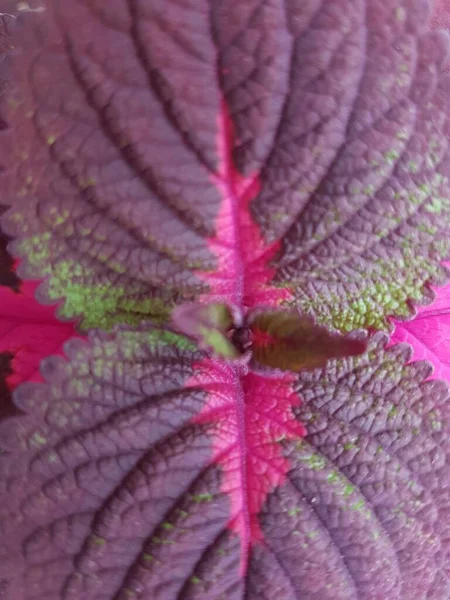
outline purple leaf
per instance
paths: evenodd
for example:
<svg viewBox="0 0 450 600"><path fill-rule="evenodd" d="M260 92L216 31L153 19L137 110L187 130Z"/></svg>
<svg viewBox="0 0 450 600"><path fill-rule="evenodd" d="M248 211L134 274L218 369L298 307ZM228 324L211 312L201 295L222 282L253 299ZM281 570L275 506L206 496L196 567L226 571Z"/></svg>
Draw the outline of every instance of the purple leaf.
<svg viewBox="0 0 450 600"><path fill-rule="evenodd" d="M11 579L6 599L28 598L102 600L134 596L153 600L240 598L348 600L415 598L445 599L449 597L447 515L449 508L450 413L447 388L438 382L421 383L430 370L423 362L405 366L410 354L404 345L385 352L381 338L373 339L365 356L330 362L326 368L303 373L289 384L304 401L301 405L286 395L287 378L267 379L251 373L244 378L239 400L231 367L206 360L173 334L142 329L90 335L91 345L79 341L68 344L69 364L60 358L48 358L41 367L49 385L26 384L16 392L16 403L29 415L1 425L0 437L9 454L0 457L0 480L3 488L0 516L2 535L0 577ZM308 435L303 439L299 420L307 425Z"/></svg>
<svg viewBox="0 0 450 600"><path fill-rule="evenodd" d="M202 354L183 337L141 323L146 319L165 321L173 307L190 300L235 306L241 315L262 305L295 307L331 332L386 327L388 316L408 317L412 302L431 299L430 284L442 283L447 275L440 262L449 252L448 80L440 75L448 43L441 34L425 31L427 1L339 0L335 3L267 0L177 3L160 0L48 2L45 11L20 16L8 68L7 123L0 142L2 202L12 207L2 220L21 260L20 277L46 277L38 293L45 302L63 299L62 316L81 316L85 328L126 322L136 328L92 333L90 344L70 342L69 359L48 358L41 367L48 384L25 384L16 391L16 406L29 414L1 424L0 487L0 580L8 579L7 600L41 599L108 600L131 597L173 599L397 600L401 598L449 599L448 570L448 392L443 383L425 382L430 368L420 363L407 366L410 354L403 345L386 352L377 336L363 356L333 360L309 373L264 375Z"/></svg>
<svg viewBox="0 0 450 600"><path fill-rule="evenodd" d="M9 130L2 135L0 162L7 170L0 180L6 203L13 206L4 223L9 233L19 238L14 251L25 258L20 273L24 277L47 277L38 294L44 300L66 299L61 312L67 317L82 315L85 326L109 327L116 322L138 323L145 317L165 320L173 305L202 295L212 301L251 305L290 302L329 327L349 331L362 327L386 328L386 315L408 316L411 301L431 299L427 284L443 282L445 274L438 261L449 253L448 208L448 79L439 76L448 48L443 34L426 32L427 1L396 0L386 5L378 0L340 0L332 5L300 2L214 2L207 11L201 2L180 6L164 0L49 2L42 13L26 13L18 19L13 60L8 72L15 85L7 99ZM248 211L262 227L263 241Z"/></svg>

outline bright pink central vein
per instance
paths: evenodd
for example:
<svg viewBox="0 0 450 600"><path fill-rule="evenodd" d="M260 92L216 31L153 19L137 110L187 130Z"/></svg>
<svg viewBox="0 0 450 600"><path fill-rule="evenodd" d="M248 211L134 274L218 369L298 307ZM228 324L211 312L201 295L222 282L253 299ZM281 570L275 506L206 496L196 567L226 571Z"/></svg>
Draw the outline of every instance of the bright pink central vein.
<svg viewBox="0 0 450 600"><path fill-rule="evenodd" d="M257 518L269 493L282 484L289 468L289 461L283 456L279 440L297 439L305 434L304 427L295 419L291 407L301 402L292 390L292 377L288 374L268 379L254 373L248 373L244 367L231 365L211 358L199 365L188 385L202 386L208 393L208 402L196 422L215 423L217 432L213 441L213 455L222 472L222 491L230 497L230 514L229 528L241 537L241 571L245 573L251 546L264 538ZM269 265L279 247L279 242L266 245L249 210L250 203L258 194L260 187L259 176L243 177L236 169L233 160L235 141L232 121L224 103L219 122L218 148L220 159L219 169L212 179L223 198L216 224L216 235L209 240L209 245L218 260L215 271L198 273L208 284L210 292L203 297L203 301L219 301L234 304L244 313L253 306L277 306L291 296L289 290L276 288L270 284L275 271Z"/></svg>
<svg viewBox="0 0 450 600"><path fill-rule="evenodd" d="M244 198L246 191L252 195L252 187L259 187L257 178L249 179L248 181L238 178L232 159L232 142L233 134L231 121L223 110L222 117L222 122L220 125L222 132L219 142L223 145L219 155L223 157L223 171L216 180L218 187L222 189L222 193L224 197L229 199L228 206L230 225L231 248L233 256L232 261L234 268L234 272L233 291L230 299L243 313L244 309L245 269L240 224L240 217L239 210L240 198Z"/></svg>

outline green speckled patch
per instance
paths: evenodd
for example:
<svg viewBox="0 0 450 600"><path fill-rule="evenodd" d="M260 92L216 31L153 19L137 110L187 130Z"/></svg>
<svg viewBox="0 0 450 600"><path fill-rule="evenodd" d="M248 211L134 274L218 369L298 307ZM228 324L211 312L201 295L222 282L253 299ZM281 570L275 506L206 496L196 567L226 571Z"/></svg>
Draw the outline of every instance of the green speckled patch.
<svg viewBox="0 0 450 600"><path fill-rule="evenodd" d="M107 541L105 538L92 534L90 537L90 541L97 546L99 546L101 547L106 545Z"/></svg>
<svg viewBox="0 0 450 600"><path fill-rule="evenodd" d="M30 443L35 446L42 446L46 445L47 441L47 438L38 432L35 432L31 437L30 439Z"/></svg>
<svg viewBox="0 0 450 600"><path fill-rule="evenodd" d="M27 238L20 244L20 251L25 254L31 267L38 272L40 276L50 276L48 287L48 298L56 302L64 298L60 313L64 318L71 319L82 316L81 327L87 329L97 327L108 329L115 324L125 323L132 325L136 325L146 319L160 322L167 319L171 309L170 305L159 298L143 297L138 295L143 292L138 285L126 287L108 282L88 285L86 281L95 280L95 274L93 270L72 261L61 261L52 266L49 242L51 236L49 232ZM55 215L55 220L64 219L63 215ZM115 272L123 272L119 265Z"/></svg>
<svg viewBox="0 0 450 600"><path fill-rule="evenodd" d="M288 510L287 514L290 516L295 516L302 512L302 509L299 507L295 507L293 508Z"/></svg>
<svg viewBox="0 0 450 600"><path fill-rule="evenodd" d="M192 501L199 504L204 503L210 502L214 499L213 498L212 494L208 493L203 493L199 494L193 495L191 497Z"/></svg>
<svg viewBox="0 0 450 600"><path fill-rule="evenodd" d="M326 466L326 461L323 457L319 455L314 453L309 456L303 457L300 458L301 461L306 463L309 467L310 468L314 470L321 470L325 468Z"/></svg>
<svg viewBox="0 0 450 600"><path fill-rule="evenodd" d="M404 238L401 255L389 260L377 260L377 270L372 270L371 277L362 270L354 281L359 283L358 288L351 284L342 286L341 293L329 293L325 295L308 297L304 290L304 286L298 286L294 304L306 312L314 314L318 322L345 332L363 328L372 328L385 331L388 327L387 316L408 317L411 312L409 301L419 302L423 301L423 288L429 281L442 279L443 271L438 261L426 261L423 256L414 255L414 241ZM430 244L430 253L443 258L450 253L450 238L433 240ZM418 230L429 235L434 231L433 226L422 225Z"/></svg>
<svg viewBox="0 0 450 600"><path fill-rule="evenodd" d="M395 10L395 14L397 21L398 21L402 22L406 20L406 12L404 8L402 7L397 7Z"/></svg>
<svg viewBox="0 0 450 600"><path fill-rule="evenodd" d="M94 381L90 375L96 378L110 378L113 371L118 376L123 377L127 373L133 372L135 376L142 375L143 369L142 361L148 357L149 346L154 350L162 346L174 347L192 352L196 350L195 344L186 337L167 331L154 328L147 331L120 331L114 339L104 341L101 345L95 345L92 350L92 359L89 365L80 364L76 366L78 378L71 379L71 391L82 396L93 390ZM199 501L206 501L209 496L205 495L203 500L203 496L199 496ZM83 372L81 378L79 377L81 368ZM88 367L87 372L84 372L84 366ZM131 364L124 365L124 360ZM82 353L79 360L83 361Z"/></svg>
<svg viewBox="0 0 450 600"><path fill-rule="evenodd" d="M383 189L371 183L363 184L353 180L348 188L349 204L355 206L354 216L342 216L336 206L330 201L326 213L322 217L320 226L312 230L310 240L299 240L300 247L305 243L307 250L304 255L297 256L294 233L287 247L289 252L273 284L291 289L294 295L287 303L315 316L319 323L346 332L362 328L367 329L388 330L389 326L388 317L401 318L411 316L411 303L423 302L427 285L443 283L444 271L439 263L450 255L450 197L448 177L435 168L444 160L447 145L435 130L422 154L405 152L393 147L384 152L380 159L372 161L371 170L373 178L380 177L384 182L394 168L396 176L391 187ZM368 220L359 245L355 241L355 249L345 243L347 238L358 240L358 231L364 229L360 222L351 220L358 215ZM406 126L396 132L400 143L406 139L410 131ZM366 194L369 200L353 200L353 196ZM381 201L373 196L380 193L387 210L383 211ZM368 208L373 201L376 208L371 217ZM363 210L355 210L364 202Z"/></svg>
<svg viewBox="0 0 450 600"><path fill-rule="evenodd" d="M143 334L142 332L126 331L121 333L121 344L120 349L125 359L132 359L145 351L143 344L145 342L154 347L161 346L173 346L185 350L194 351L198 348L192 341L184 336L162 329L155 329ZM107 344L104 346L105 352L108 352ZM114 353L114 343L112 343L113 348L110 353Z"/></svg>
<svg viewBox="0 0 450 600"><path fill-rule="evenodd" d="M26 257L33 278L49 278L46 289L49 301L61 302L60 313L63 318L72 319L81 318L81 329L100 328L108 330L116 324L137 325L146 320L160 323L167 320L173 307L174 300L166 300L155 295L154 291L145 295L144 289L151 289L151 285L141 281L121 283L120 276L126 274L127 266L98 251L94 257L107 269L101 276L95 266L89 267L72 259L54 261L55 256L63 255L65 251L63 245L59 242L58 234L68 237L76 235L69 211L52 207L45 213L45 223L54 231L59 231L57 235L53 235L50 231L25 237L17 245L18 253ZM95 245L105 241L105 237L90 227L78 225L76 234L91 241ZM22 215L16 213L9 216L12 222L19 223L25 234L28 226ZM198 261L191 261L186 267L194 269L201 266ZM91 180L84 182L86 187L92 187L96 183ZM168 293L171 286L167 286L163 291ZM25 183L30 184L30 176Z"/></svg>
<svg viewBox="0 0 450 600"><path fill-rule="evenodd" d="M366 503L364 499L362 499L350 505L351 510L360 511L366 506Z"/></svg>
<svg viewBox="0 0 450 600"><path fill-rule="evenodd" d="M153 562L155 560L153 556L152 555L147 553L143 553L142 555L142 559L146 562Z"/></svg>
<svg viewBox="0 0 450 600"><path fill-rule="evenodd" d="M130 299L130 291L120 286L102 285L94 285L90 287L80 284L68 282L64 285L60 285L61 279L51 279L49 290L49 297L56 300L63 295L65 300L61 313L65 318L74 318L80 315L84 315L81 325L85 328L99 327L108 329L117 323L138 324L145 319L160 322L167 318L169 311L167 306L160 299Z"/></svg>

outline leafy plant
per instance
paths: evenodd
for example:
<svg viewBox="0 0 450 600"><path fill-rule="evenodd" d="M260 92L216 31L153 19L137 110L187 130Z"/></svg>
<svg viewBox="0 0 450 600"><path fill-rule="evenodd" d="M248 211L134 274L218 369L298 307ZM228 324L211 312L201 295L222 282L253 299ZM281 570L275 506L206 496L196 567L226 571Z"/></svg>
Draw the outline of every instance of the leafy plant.
<svg viewBox="0 0 450 600"><path fill-rule="evenodd" d="M5 389L28 379L14 390L15 417L6 412L0 426L0 578L6 599L201 599L442 600L450 598L448 512L450 407L446 383L434 380L430 363L412 362L411 343L418 357L444 364L443 351L429 340L432 321L443 331L440 309L424 307L449 277L441 262L449 256L449 84L444 74L448 40L426 26L430 6L425 0L307 2L120 0L46 1L41 10L22 11L10 39L10 20L1 35L8 54L2 65L4 130L0 140L2 227L12 241L1 255L2 296L18 321L0 347ZM20 336L27 341L29 373L18 378L19 348L12 347ZM430 325L419 344L421 321Z"/></svg>

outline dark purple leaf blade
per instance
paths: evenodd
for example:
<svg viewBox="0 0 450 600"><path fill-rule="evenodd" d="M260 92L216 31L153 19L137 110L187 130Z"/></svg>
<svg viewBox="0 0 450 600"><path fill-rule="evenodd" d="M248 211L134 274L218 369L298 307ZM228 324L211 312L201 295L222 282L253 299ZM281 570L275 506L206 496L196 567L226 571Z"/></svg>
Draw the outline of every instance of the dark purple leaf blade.
<svg viewBox="0 0 450 600"><path fill-rule="evenodd" d="M285 293L276 300L290 301L325 325L347 331L362 327L386 328L386 315L408 316L411 301L431 300L428 283L441 283L446 275L439 263L449 252L448 207L448 80L440 76L448 45L442 34L425 32L427 1L340 0L335 4L231 2L212 3L210 12L200 2L181 7L163 0L48 2L44 12L22 15L15 40L15 55L8 73L15 86L8 98L10 129L3 134L1 164L8 169L0 182L12 209L5 221L8 232L19 237L14 250L26 259L21 267L23 276L48 278L39 293L42 300L65 298L63 313L67 318L82 314L85 326L109 327L116 322L138 323L145 317L164 319L174 304L206 294L216 300L231 300L233 284L252 281L249 303L265 295L256 270L274 257L272 250L282 243L271 274ZM252 253L247 206L272 246Z"/></svg>
<svg viewBox="0 0 450 600"><path fill-rule="evenodd" d="M387 315L409 315L411 301L432 298L427 285L445 279L440 260L448 254L448 81L438 75L447 49L442 35L424 33L427 3L340 0L335 4L227 2L181 6L164 1L48 2L46 12L20 19L9 75L16 86L7 98L9 128L1 140L2 190L11 209L4 221L15 242L23 277L46 277L40 299L65 299L64 316L82 315L86 327L164 317L174 304L195 298L235 304L242 310L261 304L293 303L330 328L385 327ZM315 598L389 600L418 593L430 600L449 599L445 566L448 550L447 532L442 526L447 509L447 392L436 383L419 386L429 371L420 365L404 367L407 357L372 349L362 358L339 361L307 375L264 378L178 347L173 337L163 348L152 349L148 329L111 336L92 333L93 347L70 346L71 364L52 358L43 367L50 385L19 388L16 402L30 414L1 427L2 444L11 453L0 458L2 532L8 541L0 575L11 579L7 598L125 598L131 595L154 598ZM400 458L414 475L405 485ZM311 432L303 442L304 422ZM383 462L383 452L397 459Z"/></svg>
<svg viewBox="0 0 450 600"><path fill-rule="evenodd" d="M244 412L247 454L242 460L238 409L230 405L236 386L218 373L225 365L208 361L172 334L146 330L90 335L91 345L76 340L67 346L70 363L58 357L45 360L42 369L48 384L26 384L17 391L16 402L29 415L1 425L0 436L11 455L0 456L0 480L3 488L0 518L2 533L0 576L10 579L6 600L30 598L101 600L130 597L175 600L231 598L301 600L396 600L400 598L444 599L450 597L447 569L449 548L448 511L450 408L447 388L438 382L421 383L431 368L420 362L405 366L411 352L403 345L385 352L383 339L373 339L366 355L332 362L325 368L302 374L292 385L304 402L294 408L297 419L307 425L308 435L302 439L299 421L282 413L273 389L285 390L279 381L271 391L272 411L262 394L247 394ZM251 374L242 383L255 389ZM272 380L260 378L269 387Z"/></svg>

